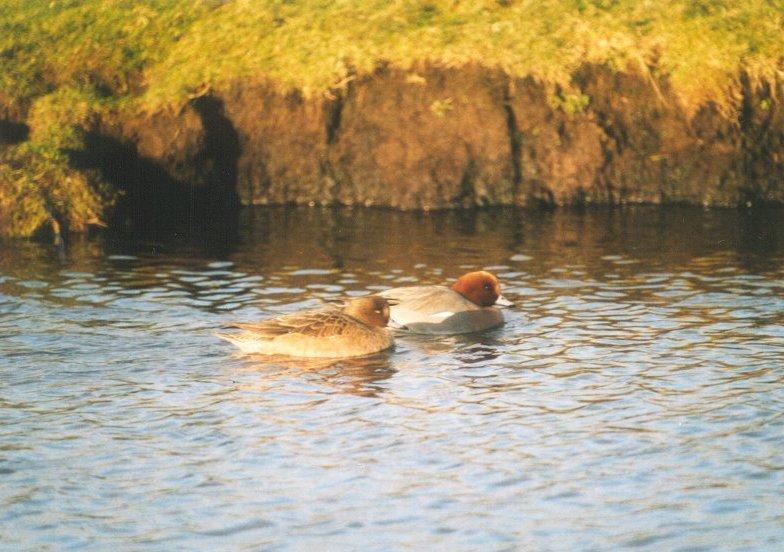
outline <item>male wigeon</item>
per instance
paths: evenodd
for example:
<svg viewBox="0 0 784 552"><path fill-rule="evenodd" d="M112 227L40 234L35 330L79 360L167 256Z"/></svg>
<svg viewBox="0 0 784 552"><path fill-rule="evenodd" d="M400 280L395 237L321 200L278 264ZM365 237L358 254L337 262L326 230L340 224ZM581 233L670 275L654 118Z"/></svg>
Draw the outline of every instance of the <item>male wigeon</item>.
<svg viewBox="0 0 784 552"><path fill-rule="evenodd" d="M396 288L378 294L397 303L391 309L390 319L395 325L416 333L439 334L457 334L475 332L501 325L504 321L501 311L493 306L511 306L512 304L501 295L500 283L494 275L485 271L469 272L462 276L450 287L433 285Z"/></svg>
<svg viewBox="0 0 784 552"><path fill-rule="evenodd" d="M371 354L390 348L393 344L392 334L386 327L390 316L389 301L376 295L350 299L343 308L329 307L286 315L259 323L239 323L231 325L244 331L234 334L220 333L215 335L236 345L243 353L321 358L355 357Z"/></svg>

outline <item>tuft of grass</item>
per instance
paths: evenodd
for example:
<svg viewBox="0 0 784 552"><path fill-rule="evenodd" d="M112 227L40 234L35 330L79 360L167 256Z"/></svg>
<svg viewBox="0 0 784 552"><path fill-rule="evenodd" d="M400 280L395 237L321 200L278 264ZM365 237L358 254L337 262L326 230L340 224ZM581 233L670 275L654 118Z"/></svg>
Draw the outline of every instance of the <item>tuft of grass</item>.
<svg viewBox="0 0 784 552"><path fill-rule="evenodd" d="M90 225L101 225L105 209L111 205L113 197L107 186L96 174L72 169L68 154L84 149L84 132L103 103L92 90L63 87L34 99L31 103L27 121L30 127L30 140L21 144L0 149L0 235L27 237L49 230L56 235L65 230L83 231Z"/></svg>
<svg viewBox="0 0 784 552"><path fill-rule="evenodd" d="M87 88L75 88L67 86L56 89L50 93L37 97L31 104L27 121L30 128L30 139L33 143L55 150L79 150L83 148L84 130L89 127L99 112L105 108L106 100L97 95L93 89Z"/></svg>
<svg viewBox="0 0 784 552"><path fill-rule="evenodd" d="M108 190L93 175L72 169L66 156L59 148L38 145L30 142L0 150L0 231L0 235L27 237L48 231L58 235L64 230L83 231L90 225L102 225L102 218L105 208L111 204L112 197Z"/></svg>
<svg viewBox="0 0 784 552"><path fill-rule="evenodd" d="M566 93L561 90L557 90L550 98L550 103L553 107L571 115L582 113L587 109L590 104L590 96L580 93Z"/></svg>
<svg viewBox="0 0 784 552"><path fill-rule="evenodd" d="M451 96L442 100L436 100L430 105L430 109L432 113L438 117L443 118L449 113L453 111L454 107Z"/></svg>

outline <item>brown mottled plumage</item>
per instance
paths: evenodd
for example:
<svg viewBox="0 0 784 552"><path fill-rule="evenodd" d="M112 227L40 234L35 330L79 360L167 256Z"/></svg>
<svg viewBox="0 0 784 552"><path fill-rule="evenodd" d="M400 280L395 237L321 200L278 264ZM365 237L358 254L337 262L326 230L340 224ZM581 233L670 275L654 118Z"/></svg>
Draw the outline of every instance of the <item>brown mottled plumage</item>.
<svg viewBox="0 0 784 552"><path fill-rule="evenodd" d="M291 314L259 323L239 323L232 325L243 332L231 334L222 333L217 336L233 343L245 353L328 358L349 357L367 355L389 348L393 345L392 335L385 327L389 319L389 303L378 295L351 299L343 309L329 307Z"/></svg>

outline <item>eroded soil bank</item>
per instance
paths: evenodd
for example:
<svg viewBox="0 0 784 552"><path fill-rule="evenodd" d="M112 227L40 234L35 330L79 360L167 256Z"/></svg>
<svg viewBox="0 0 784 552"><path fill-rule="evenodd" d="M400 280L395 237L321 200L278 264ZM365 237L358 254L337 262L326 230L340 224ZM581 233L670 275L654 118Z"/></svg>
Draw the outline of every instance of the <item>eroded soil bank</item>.
<svg viewBox="0 0 784 552"><path fill-rule="evenodd" d="M475 205L677 203L722 206L784 202L784 115L782 82L755 82L743 75L737 106L729 110L711 102L685 109L666 79L615 71L603 66L585 65L573 75L572 89L567 91L529 78L513 79L500 70L473 65L454 69L422 64L417 70L404 71L383 65L370 75L358 75L326 96L306 97L297 90L282 91L273 83L260 78L237 81L220 89L211 89L179 106L152 112L115 111L93 118L86 130L86 149L73 157L77 166L98 169L133 205L133 211L166 212L173 206L197 210L217 205L303 203L388 206L403 209L433 209ZM25 140L25 120L7 121L2 126L5 137Z"/></svg>

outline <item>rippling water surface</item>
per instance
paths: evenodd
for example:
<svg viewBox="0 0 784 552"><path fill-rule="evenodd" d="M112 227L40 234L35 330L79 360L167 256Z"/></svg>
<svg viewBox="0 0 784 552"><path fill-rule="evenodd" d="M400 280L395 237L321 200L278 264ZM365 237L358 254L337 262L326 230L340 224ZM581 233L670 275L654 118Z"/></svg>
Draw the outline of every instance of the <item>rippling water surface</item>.
<svg viewBox="0 0 784 552"><path fill-rule="evenodd" d="M161 241L111 238L76 241L63 252L25 242L0 243L0 547L7 549L357 549L646 549L655 550L774 549L784 543L784 216L780 213L650 209L589 213L498 211L420 215L370 210L262 209L243 212L237 237ZM452 337L399 336L395 351L370 358L309 366L236 357L231 346L211 336L226 321L251 321L397 285L448 282L465 271L482 267L498 273L513 307L503 328L473 335Z"/></svg>

